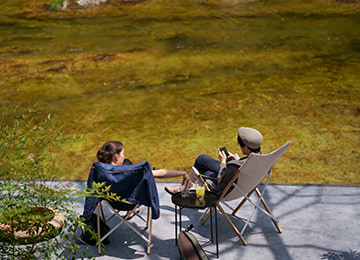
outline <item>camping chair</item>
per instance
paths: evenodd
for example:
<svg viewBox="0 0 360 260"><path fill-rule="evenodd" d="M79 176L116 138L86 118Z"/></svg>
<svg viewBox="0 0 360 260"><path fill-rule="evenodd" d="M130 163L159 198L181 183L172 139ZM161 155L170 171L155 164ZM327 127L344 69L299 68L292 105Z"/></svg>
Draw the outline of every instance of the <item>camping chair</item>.
<svg viewBox="0 0 360 260"><path fill-rule="evenodd" d="M101 198L96 205L97 215L97 225L98 241L97 241L99 253L101 255L101 243L123 223L129 227L147 243L147 254L150 254L152 227L152 219L156 219L159 218L159 201L156 184L151 169L150 164L146 161L131 165L123 165L121 166L105 164L97 162L93 164L92 171L93 173L92 180L101 183L106 181L106 185L111 185L110 191L121 197L121 201L109 201ZM149 229L147 237L134 227L129 221L129 217L132 214L147 223L145 229ZM100 229L100 212L105 223L114 217L118 217L119 221L107 234L101 234ZM142 205L147 206L147 219L145 219L135 212ZM106 218L104 213L103 206L104 202L112 213L110 217ZM121 216L119 211L126 211L130 210L132 211L125 216ZM125 198L126 202L122 202Z"/></svg>
<svg viewBox="0 0 360 260"><path fill-rule="evenodd" d="M119 206L121 207L113 207L112 203L106 200L104 200L99 202L97 206L97 222L98 244L98 251L101 255L101 243L112 233L119 227L124 223L136 233L140 237L147 243L147 254L150 255L151 244L152 224L151 211L151 207L147 207L147 218L145 219L135 211L140 207L140 204L132 205L133 209L129 211L129 213L122 217L120 214L121 211L127 211L126 207ZM100 223L100 210L104 222L107 223L111 219L116 216L120 219L119 223L103 236L101 238ZM149 228L148 237L143 234L136 229L128 220L132 214L140 219L146 223L145 229ZM106 218L103 208L103 203L105 202L113 214L110 217Z"/></svg>
<svg viewBox="0 0 360 260"><path fill-rule="evenodd" d="M229 224L238 236L245 246L247 243L243 236L243 234L250 221L257 209L270 217L279 233L283 232L282 231L266 202L264 198L264 194L271 175L271 170L291 144L291 142L289 141L276 150L268 154L252 153L249 155L246 161L239 169L221 193L217 205L218 208ZM230 219L220 204L221 201L223 203L232 210L232 215L235 215L237 212L246 201L250 202L254 207L254 208L242 229L240 233L236 226ZM237 199L244 197L243 198L239 205L234 209L225 202ZM212 212L207 211L202 218L202 226L206 221ZM205 183L198 171L194 168L197 178L200 183ZM257 195L257 200L251 199L250 196L255 192ZM259 186L263 181L264 183L260 193ZM260 201L264 208L260 207ZM233 186L232 190L229 189Z"/></svg>

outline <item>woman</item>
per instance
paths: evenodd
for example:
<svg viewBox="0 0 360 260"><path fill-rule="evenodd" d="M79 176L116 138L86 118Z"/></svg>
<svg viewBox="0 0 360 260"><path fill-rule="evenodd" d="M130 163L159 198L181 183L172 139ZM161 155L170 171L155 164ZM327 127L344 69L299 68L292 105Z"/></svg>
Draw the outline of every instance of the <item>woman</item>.
<svg viewBox="0 0 360 260"><path fill-rule="evenodd" d="M122 143L118 141L108 141L98 150L97 155L99 162L108 164L113 165L130 165L132 164L131 160L125 159L124 151L124 147ZM155 178L160 178L183 177L182 185L186 185L187 188L190 188L193 184L190 179L188 174L183 171L175 171L163 169L153 170L152 173ZM134 205L125 204L121 202L112 202L117 205L121 205L121 208L128 211L126 218L130 219L135 215L131 211ZM93 207L93 203L87 198L89 202L85 202L83 216L86 220L90 218L89 213L87 209ZM140 212L138 208L136 212Z"/></svg>
<svg viewBox="0 0 360 260"><path fill-rule="evenodd" d="M109 164L114 165L131 165L132 163L129 159L125 159L123 142L115 141L109 141L104 144L97 153L97 157L100 162ZM188 174L184 171L176 171L164 169L152 170L154 178L164 178L183 177L182 185L186 185L187 188L190 188L193 184L190 179Z"/></svg>

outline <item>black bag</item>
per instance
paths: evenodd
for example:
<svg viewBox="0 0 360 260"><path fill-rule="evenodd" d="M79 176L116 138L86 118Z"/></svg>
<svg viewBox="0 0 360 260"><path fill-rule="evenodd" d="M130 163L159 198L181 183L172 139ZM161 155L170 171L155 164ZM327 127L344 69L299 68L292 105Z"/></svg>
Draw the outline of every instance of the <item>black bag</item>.
<svg viewBox="0 0 360 260"><path fill-rule="evenodd" d="M92 239L92 234L90 231L86 230L84 231L86 232L82 232L81 236L81 240L87 244L90 245L96 245L97 240L93 238ZM97 233L97 216L94 212L91 217L89 219L85 220L85 224L92 230ZM103 237L104 235L110 231L110 229L108 225L100 218L100 236ZM109 240L107 237L103 242L103 244L107 244L111 242Z"/></svg>
<svg viewBox="0 0 360 260"><path fill-rule="evenodd" d="M190 225L186 230L180 232L178 242L178 246L180 254L180 259L183 260L208 260L208 258L204 251L193 234L188 231L194 226Z"/></svg>

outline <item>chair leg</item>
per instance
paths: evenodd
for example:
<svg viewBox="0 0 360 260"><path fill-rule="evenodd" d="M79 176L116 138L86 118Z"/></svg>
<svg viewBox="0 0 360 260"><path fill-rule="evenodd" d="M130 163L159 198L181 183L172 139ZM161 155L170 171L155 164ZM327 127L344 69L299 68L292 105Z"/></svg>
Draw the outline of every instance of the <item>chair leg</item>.
<svg viewBox="0 0 360 260"><path fill-rule="evenodd" d="M271 211L266 202L262 197L261 200L261 201L264 207L269 214L274 217ZM279 233L282 233L282 230L279 225L277 221L273 218L271 218L271 219ZM255 190L258 196L261 197L261 195L260 191L256 188Z"/></svg>
<svg viewBox="0 0 360 260"><path fill-rule="evenodd" d="M98 241L98 252L100 256L101 254L101 239L100 222L100 212L99 208L101 207L102 209L102 205L100 201L99 204L97 206L97 225Z"/></svg>
<svg viewBox="0 0 360 260"><path fill-rule="evenodd" d="M208 207L203 213L200 218L200 221L202 221L207 214L208 214L210 209Z"/></svg>
<svg viewBox="0 0 360 260"><path fill-rule="evenodd" d="M244 198L237 207L233 210L232 215L236 216L235 215L237 212L243 205L247 200L248 199ZM256 189L258 188L256 188L254 189L247 194L248 197L250 197L255 190Z"/></svg>
<svg viewBox="0 0 360 260"><path fill-rule="evenodd" d="M220 211L225 218L229 224L233 229L240 239L245 246L247 245L247 243L243 236L240 233L237 228L232 222L221 206L218 203L217 206Z"/></svg>
<svg viewBox="0 0 360 260"><path fill-rule="evenodd" d="M101 239L103 239L104 239L117 229L120 225L124 224L126 225L131 229L142 239L146 242L147 242L147 254L150 254L151 245L152 231L152 212L151 207L148 207L147 217L146 221L141 215L135 213L135 211L138 207L133 208L133 213L138 217L145 222L146 222L146 229L149 229L149 233L148 237L141 233L132 225L128 221L125 217L122 217L118 211L112 207L110 203L106 201L110 209L111 209L115 216L118 216L121 221L116 225L102 238L101 238L100 231L100 209L101 209L100 205L101 201L97 206L97 215L98 231L97 229L98 237L98 251L100 256L101 254Z"/></svg>
<svg viewBox="0 0 360 260"><path fill-rule="evenodd" d="M101 212L101 214L105 223L107 222L103 208L103 206L100 200L99 204Z"/></svg>
<svg viewBox="0 0 360 260"><path fill-rule="evenodd" d="M201 221L201 225L204 225L206 222L208 218L209 218L213 211L213 208L209 208L211 209L209 210L208 211L204 217L203 217Z"/></svg>
<svg viewBox="0 0 360 260"><path fill-rule="evenodd" d="M151 209L149 206L147 212L146 228L147 230L149 227L149 221L151 221Z"/></svg>
<svg viewBox="0 0 360 260"><path fill-rule="evenodd" d="M151 213L152 215L151 208L152 207L148 207L148 216L147 227L149 226L149 236L148 241L147 254L150 255L151 246L152 230L152 220ZM148 222L150 222L150 226L149 224L148 226Z"/></svg>

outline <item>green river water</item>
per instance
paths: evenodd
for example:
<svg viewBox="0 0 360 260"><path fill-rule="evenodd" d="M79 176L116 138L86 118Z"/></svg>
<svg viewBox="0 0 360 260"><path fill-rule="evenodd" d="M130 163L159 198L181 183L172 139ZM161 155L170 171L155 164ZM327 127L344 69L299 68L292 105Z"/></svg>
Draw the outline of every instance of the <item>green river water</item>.
<svg viewBox="0 0 360 260"><path fill-rule="evenodd" d="M293 145L279 163L272 178L272 182L360 184L359 169L360 98L360 3L356 1L146 1L135 2L111 1L106 5L82 10L74 5L63 11L52 12L45 9L46 1L3 1L0 5L0 94L10 102L19 103L25 111L34 106L33 118L40 119L51 113L69 135L90 134L64 151L65 167L77 169L72 179L85 179L97 151L103 143L109 140L119 140L125 143L125 155L134 161L149 160L153 167L189 170L196 156L203 152L216 157L218 148L225 145L233 152L242 153L236 143L237 127L248 126L259 129L264 135L263 152L269 152L290 139Z"/></svg>

